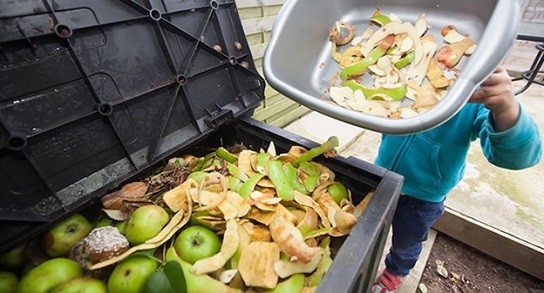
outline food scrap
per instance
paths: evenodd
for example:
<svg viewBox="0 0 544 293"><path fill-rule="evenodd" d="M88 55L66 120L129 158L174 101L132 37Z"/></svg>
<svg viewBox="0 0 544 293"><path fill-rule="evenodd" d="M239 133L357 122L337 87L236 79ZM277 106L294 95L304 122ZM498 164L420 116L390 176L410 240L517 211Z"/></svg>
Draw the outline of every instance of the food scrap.
<svg viewBox="0 0 544 293"><path fill-rule="evenodd" d="M425 14L421 14L414 24L402 20L394 14L384 15L378 8L369 19L369 26L359 35L355 35L356 27L346 22L337 22L330 28L329 37L331 44L331 56L338 64L340 68L339 75L340 85L335 78L329 84L329 95L334 102L342 107L372 115L397 119L414 117L432 108L445 96L457 77L459 71L456 67L464 56L469 56L475 51L476 45L470 37L463 34L453 25L444 26L441 31L443 42L437 40L429 33L429 28Z"/></svg>
<svg viewBox="0 0 544 293"><path fill-rule="evenodd" d="M58 225L86 226L70 245L62 245L63 251L57 248L57 235L47 235L47 255L41 262L51 257L58 257L77 270L78 276L83 274L103 286L117 288L131 276L127 272L133 270L141 275L131 281L131 288L138 292L143 286L161 292L168 288L160 286L179 286L175 291L200 292L234 292L272 290L280 290L294 282L302 289L312 291L318 286L333 261L334 254L331 250L331 238L345 236L350 233L368 200L354 205L350 189L337 179L336 174L325 165L313 160L319 157L323 160L335 157L339 141L334 135L320 145L310 149L292 145L286 153L279 153L271 142L266 150L254 151L239 145L234 148L220 147L201 157L186 155L170 159L166 165L145 178L127 184L101 198L102 211L100 220L92 224L79 214Z"/></svg>

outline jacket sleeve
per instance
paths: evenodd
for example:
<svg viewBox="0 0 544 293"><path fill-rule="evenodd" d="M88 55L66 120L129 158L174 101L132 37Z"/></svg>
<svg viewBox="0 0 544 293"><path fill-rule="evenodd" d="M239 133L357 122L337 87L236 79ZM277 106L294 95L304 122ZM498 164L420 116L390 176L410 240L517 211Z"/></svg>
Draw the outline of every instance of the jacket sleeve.
<svg viewBox="0 0 544 293"><path fill-rule="evenodd" d="M501 132L494 132L492 113L482 105L478 113L476 121L477 128L483 153L489 162L499 167L514 170L518 170L531 167L539 163L542 153L542 141L537 124L533 120L525 111L520 103L520 113L517 123L511 128Z"/></svg>

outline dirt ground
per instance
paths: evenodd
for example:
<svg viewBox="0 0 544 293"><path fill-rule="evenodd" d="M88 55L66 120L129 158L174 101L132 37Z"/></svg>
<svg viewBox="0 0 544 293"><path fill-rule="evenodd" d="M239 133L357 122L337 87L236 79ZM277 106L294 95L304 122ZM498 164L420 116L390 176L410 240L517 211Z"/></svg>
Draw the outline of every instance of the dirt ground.
<svg viewBox="0 0 544 293"><path fill-rule="evenodd" d="M488 256L473 248L455 240L443 234L439 233L436 238L420 282L425 284L428 293L437 292L453 292L457 293L462 292L493 292L506 293L515 292L544 293L544 281L536 278L523 272L500 261ZM447 271L448 275L447 279L437 272L437 261L443 261L443 266Z"/></svg>

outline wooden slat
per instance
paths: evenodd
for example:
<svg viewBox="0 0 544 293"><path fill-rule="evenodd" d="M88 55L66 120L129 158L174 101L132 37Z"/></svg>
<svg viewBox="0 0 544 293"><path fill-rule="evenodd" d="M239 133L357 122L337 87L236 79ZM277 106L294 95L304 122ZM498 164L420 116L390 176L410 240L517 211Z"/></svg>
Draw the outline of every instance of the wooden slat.
<svg viewBox="0 0 544 293"><path fill-rule="evenodd" d="M265 122L269 124L273 124L274 126L273 122L288 114L299 106L299 104L297 103L293 103L286 107L281 110L274 113L267 118L266 118Z"/></svg>
<svg viewBox="0 0 544 293"><path fill-rule="evenodd" d="M310 110L309 108L302 106L300 106L295 109L294 109L287 114L276 120L272 121L270 121L270 124L282 128L286 126L292 122L297 120L302 116L309 112Z"/></svg>
<svg viewBox="0 0 544 293"><path fill-rule="evenodd" d="M297 103L295 103L295 102L286 98L285 99L271 106L267 106L261 111L255 111L253 117L258 120L263 120L283 111L287 108Z"/></svg>
<svg viewBox="0 0 544 293"><path fill-rule="evenodd" d="M479 250L506 263L538 278L544 280L544 249L526 241L520 239L461 213L450 208L446 208L445 212L434 225L433 228L447 235Z"/></svg>
<svg viewBox="0 0 544 293"><path fill-rule="evenodd" d="M280 12L282 6L266 6L268 7L264 7L263 12L263 16L276 16L279 14L279 10Z"/></svg>
<svg viewBox="0 0 544 293"><path fill-rule="evenodd" d="M265 41L263 37L263 34L259 33L259 34L246 35L246 39L250 47L250 48L256 45L258 45L264 43L265 43Z"/></svg>
<svg viewBox="0 0 544 293"><path fill-rule="evenodd" d="M282 5L287 1L285 0L236 0L236 6L239 8L257 7L268 6Z"/></svg>
<svg viewBox="0 0 544 293"><path fill-rule="evenodd" d="M284 99L286 98L286 97L278 93L279 94L273 94L269 96L266 96L265 101L265 107L269 107L274 105L275 104L280 102Z"/></svg>
<svg viewBox="0 0 544 293"><path fill-rule="evenodd" d="M265 91L265 97L270 97L275 95L279 95L279 92L275 90L275 89L270 86L266 86Z"/></svg>
<svg viewBox="0 0 544 293"><path fill-rule="evenodd" d="M273 23L275 19L275 16L267 16L265 17L259 18L255 18L242 20L242 24L245 34L248 35L265 31L270 31L272 27Z"/></svg>
<svg viewBox="0 0 544 293"><path fill-rule="evenodd" d="M250 46L251 51L254 59L256 61L255 59L259 59L263 57L264 55L265 50L268 44L266 43L260 43L262 44L257 44Z"/></svg>
<svg viewBox="0 0 544 293"><path fill-rule="evenodd" d="M261 8L246 8L244 9L238 9L238 12L241 20L257 18L259 18L263 16L263 12Z"/></svg>

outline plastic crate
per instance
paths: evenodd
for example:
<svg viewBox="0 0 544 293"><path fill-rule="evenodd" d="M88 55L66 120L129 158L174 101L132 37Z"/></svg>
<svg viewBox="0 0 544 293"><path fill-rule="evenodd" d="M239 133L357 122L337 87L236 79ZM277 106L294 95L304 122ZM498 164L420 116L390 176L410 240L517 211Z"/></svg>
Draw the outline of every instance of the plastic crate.
<svg viewBox="0 0 544 293"><path fill-rule="evenodd" d="M35 235L54 222L176 151L202 138L224 123L233 120L258 106L264 95L264 82L257 72L244 34L234 1L152 1L146 5L130 1L31 1L25 5L9 1L0 1L0 156L0 199L3 203L0 209L0 248L5 249L11 243Z"/></svg>
<svg viewBox="0 0 544 293"><path fill-rule="evenodd" d="M395 173L365 161L352 157L345 158L340 156L333 159L318 157L314 161L324 164L336 174L336 178L352 191L352 198L355 203L359 203L369 191L375 190L375 194L349 235L345 238L334 238L331 247L335 252L333 264L325 275L316 292L367 292L374 281L381 258L403 182L403 177ZM289 147L293 145L299 145L309 148L316 147L317 143L282 129L248 118L243 118L231 125L227 125L220 128L204 141L188 151L192 153L203 155L223 144L230 145L237 142L241 142L252 149L264 149L273 141L279 153L288 151Z"/></svg>
<svg viewBox="0 0 544 293"><path fill-rule="evenodd" d="M255 68L234 1L200 1L60 0L30 1L23 4L0 0L0 191L0 230L0 252L39 235L60 220L76 212L91 215L99 210L98 198L125 183L142 177L170 157L185 153L204 154L212 148L237 142L255 149L267 146L272 140L280 152L295 144L310 148L317 144L292 133L248 118L264 97L264 81ZM321 292L366 290L375 275L402 182L401 176L359 159L340 157L323 161L354 194L354 201L359 202L371 189L377 191L350 236L334 244L336 255L334 263L319 288Z"/></svg>

